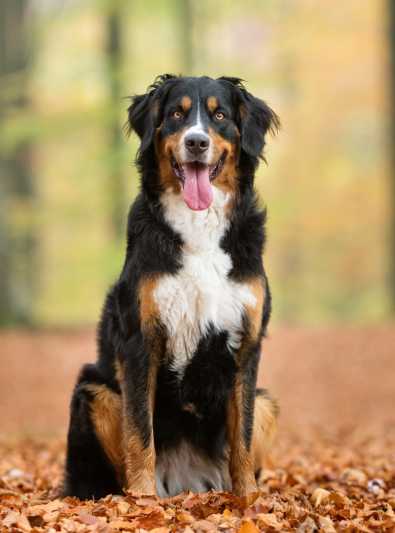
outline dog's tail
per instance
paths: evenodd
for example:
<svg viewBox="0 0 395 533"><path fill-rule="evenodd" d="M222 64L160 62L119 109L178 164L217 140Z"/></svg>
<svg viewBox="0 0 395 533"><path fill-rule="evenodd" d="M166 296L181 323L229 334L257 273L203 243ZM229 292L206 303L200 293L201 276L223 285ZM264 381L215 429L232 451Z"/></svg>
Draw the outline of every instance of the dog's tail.
<svg viewBox="0 0 395 533"><path fill-rule="evenodd" d="M252 447L252 453L256 478L259 478L261 470L266 464L268 454L275 437L277 429L277 419L279 412L278 402L272 398L266 389L257 389L256 393Z"/></svg>

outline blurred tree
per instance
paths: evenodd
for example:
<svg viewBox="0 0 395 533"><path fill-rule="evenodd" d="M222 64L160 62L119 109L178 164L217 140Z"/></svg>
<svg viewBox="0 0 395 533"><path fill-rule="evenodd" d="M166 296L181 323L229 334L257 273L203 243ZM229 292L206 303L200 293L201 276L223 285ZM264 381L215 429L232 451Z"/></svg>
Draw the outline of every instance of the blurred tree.
<svg viewBox="0 0 395 533"><path fill-rule="evenodd" d="M185 75L193 75L195 68L195 62L193 42L194 28L194 8L192 0L177 0L176 9L178 13L178 20L180 36L179 47L181 58L181 73Z"/></svg>
<svg viewBox="0 0 395 533"><path fill-rule="evenodd" d="M391 121L390 125L391 129L391 139L390 143L391 149L391 157L392 171L391 175L392 187L392 220L390 224L391 240L390 262L391 260L390 270L391 304L392 312L395 312L395 4L394 0L388 0L389 22L389 33L390 65L391 71L390 75L391 85L391 101L390 105L391 113Z"/></svg>
<svg viewBox="0 0 395 533"><path fill-rule="evenodd" d="M122 141L122 130L120 124L121 120L119 110L120 103L122 98L121 85L122 41L121 23L122 19L122 3L119 1L109 2L105 15L106 35L106 53L108 65L109 77L108 75L110 106L111 110L110 117L110 126L109 130L110 138L110 153L109 162L110 166L109 179L109 196L111 203L111 221L112 233L115 238L123 237L125 220L125 191L122 170L122 160L121 155L123 146Z"/></svg>
<svg viewBox="0 0 395 533"><path fill-rule="evenodd" d="M32 170L32 145L26 141L18 145L12 153L1 158L0 168L0 324L28 324L32 323L33 302L36 284L36 239L33 220L30 216L35 195L34 180ZM9 112L22 112L28 106L27 85L27 75L29 66L28 39L31 24L26 24L27 9L29 5L28 0L2 0L0 4L0 75L3 89L12 84L12 90L4 92L0 115L5 116L5 103ZM17 79L18 83L11 83Z"/></svg>

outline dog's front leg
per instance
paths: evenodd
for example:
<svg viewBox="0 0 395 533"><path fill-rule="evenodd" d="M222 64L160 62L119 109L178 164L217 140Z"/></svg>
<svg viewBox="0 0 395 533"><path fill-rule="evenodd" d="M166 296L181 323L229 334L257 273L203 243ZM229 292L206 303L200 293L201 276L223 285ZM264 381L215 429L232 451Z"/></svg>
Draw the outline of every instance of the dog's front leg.
<svg viewBox="0 0 395 533"><path fill-rule="evenodd" d="M133 492L145 494L155 494L155 451L153 433L153 414L156 386L156 382L158 363L158 354L144 342L143 336L140 332L127 341L125 353L121 361L122 374L121 385L123 400L123 438L127 489Z"/></svg>
<svg viewBox="0 0 395 533"><path fill-rule="evenodd" d="M256 368L255 358L254 356L247 366L253 368L242 368L238 371L228 404L227 415L227 430L230 450L229 461L229 470L232 483L232 489L234 493L240 496L244 496L250 493L258 490L255 478L253 458L251 447L255 398Z"/></svg>

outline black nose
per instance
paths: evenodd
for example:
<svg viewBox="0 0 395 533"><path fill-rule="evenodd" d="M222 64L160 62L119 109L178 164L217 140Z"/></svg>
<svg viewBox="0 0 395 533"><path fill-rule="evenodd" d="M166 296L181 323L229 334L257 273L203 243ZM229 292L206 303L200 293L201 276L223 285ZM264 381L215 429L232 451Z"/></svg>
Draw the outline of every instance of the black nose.
<svg viewBox="0 0 395 533"><path fill-rule="evenodd" d="M192 133L187 135L185 139L185 145L188 151L194 155L198 155L208 150L210 138L206 134L202 133Z"/></svg>

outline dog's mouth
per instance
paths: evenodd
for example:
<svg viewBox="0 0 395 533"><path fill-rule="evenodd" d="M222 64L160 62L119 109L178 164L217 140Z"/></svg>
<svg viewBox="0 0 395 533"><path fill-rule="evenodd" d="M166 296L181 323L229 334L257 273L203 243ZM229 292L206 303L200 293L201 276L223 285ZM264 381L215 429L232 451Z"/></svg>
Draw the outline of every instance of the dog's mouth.
<svg viewBox="0 0 395 533"><path fill-rule="evenodd" d="M211 205L213 198L212 181L218 176L222 169L226 158L226 150L214 165L205 164L197 161L184 163L179 163L172 155L171 164L174 172L181 182L183 197L188 207L194 210L205 210Z"/></svg>

